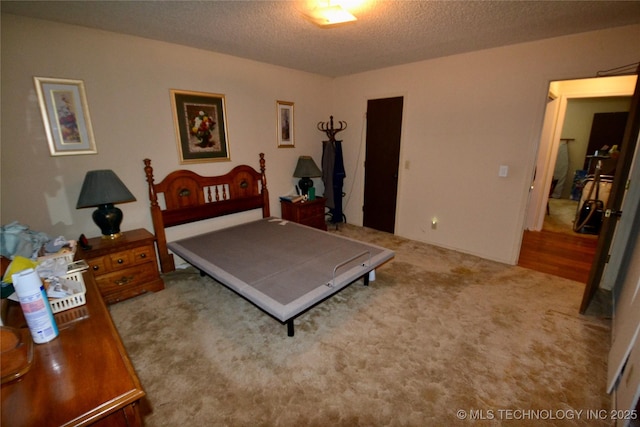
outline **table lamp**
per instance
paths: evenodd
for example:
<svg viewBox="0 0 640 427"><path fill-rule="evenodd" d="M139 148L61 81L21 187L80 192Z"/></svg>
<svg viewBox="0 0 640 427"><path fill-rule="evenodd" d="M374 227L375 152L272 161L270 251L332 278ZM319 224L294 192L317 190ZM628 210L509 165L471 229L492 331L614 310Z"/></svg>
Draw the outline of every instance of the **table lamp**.
<svg viewBox="0 0 640 427"><path fill-rule="evenodd" d="M309 178L315 177L319 177L323 175L321 171L310 156L300 156L298 160L296 168L293 175L295 177L300 178L298 185L301 191L302 195L307 195L309 188L313 187L313 181Z"/></svg>
<svg viewBox="0 0 640 427"><path fill-rule="evenodd" d="M95 170L87 172L82 187L76 208L97 207L92 216L95 223L101 230L103 239L115 239L121 236L120 227L123 217L122 211L113 204L135 201L136 199L118 177L112 170Z"/></svg>

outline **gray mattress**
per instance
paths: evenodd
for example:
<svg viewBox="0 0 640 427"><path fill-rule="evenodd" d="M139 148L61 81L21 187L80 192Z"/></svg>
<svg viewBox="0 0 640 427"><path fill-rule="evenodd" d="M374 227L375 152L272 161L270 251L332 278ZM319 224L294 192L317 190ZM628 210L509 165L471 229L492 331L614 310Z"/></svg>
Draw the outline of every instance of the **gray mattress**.
<svg viewBox="0 0 640 427"><path fill-rule="evenodd" d="M330 296L393 257L394 253L387 249L276 218L266 218L260 220L168 243L170 250L191 264L241 295L283 323L292 319L305 310Z"/></svg>

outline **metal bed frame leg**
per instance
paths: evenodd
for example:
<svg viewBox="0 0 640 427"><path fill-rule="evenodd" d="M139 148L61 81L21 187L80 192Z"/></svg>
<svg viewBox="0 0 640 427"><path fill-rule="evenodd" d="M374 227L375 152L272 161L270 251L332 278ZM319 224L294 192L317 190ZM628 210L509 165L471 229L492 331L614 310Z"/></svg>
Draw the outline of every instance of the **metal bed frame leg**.
<svg viewBox="0 0 640 427"><path fill-rule="evenodd" d="M294 336L294 319L290 319L286 321L287 329L287 334L290 338ZM369 286L370 278L369 274L371 273L369 272L368 272L362 276L364 286ZM334 272L335 274L335 269Z"/></svg>
<svg viewBox="0 0 640 427"><path fill-rule="evenodd" d="M293 337L294 335L294 321L293 319L289 319L291 320L287 321L287 334L289 337Z"/></svg>

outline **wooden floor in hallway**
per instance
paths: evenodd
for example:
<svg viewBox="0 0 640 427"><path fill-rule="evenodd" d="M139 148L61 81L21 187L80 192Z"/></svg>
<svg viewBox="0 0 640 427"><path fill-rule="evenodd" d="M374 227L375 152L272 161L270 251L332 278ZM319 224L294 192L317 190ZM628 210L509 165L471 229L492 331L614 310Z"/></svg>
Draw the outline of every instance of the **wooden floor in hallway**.
<svg viewBox="0 0 640 427"><path fill-rule="evenodd" d="M542 231L525 231L524 233L518 265L522 267L577 281L583 283L587 282L590 270L594 259L597 243L597 236L576 233L572 234L548 231L543 229Z"/></svg>

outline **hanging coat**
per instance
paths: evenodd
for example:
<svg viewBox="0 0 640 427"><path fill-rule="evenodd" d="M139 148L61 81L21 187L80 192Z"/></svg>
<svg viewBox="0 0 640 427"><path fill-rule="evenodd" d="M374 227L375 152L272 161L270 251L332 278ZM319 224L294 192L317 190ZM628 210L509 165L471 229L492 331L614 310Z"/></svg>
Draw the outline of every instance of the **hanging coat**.
<svg viewBox="0 0 640 427"><path fill-rule="evenodd" d="M335 148L332 141L323 141L322 168L322 178L324 185L324 196L326 200L326 206L332 210L335 206L334 202L333 183L333 174L335 162Z"/></svg>
<svg viewBox="0 0 640 427"><path fill-rule="evenodd" d="M343 159L341 141L323 141L323 148L322 165L323 173L322 177L325 187L325 191L324 196L327 200L326 205L329 209L332 217L331 222L335 223L342 222L343 218L342 203L343 183L346 176Z"/></svg>

